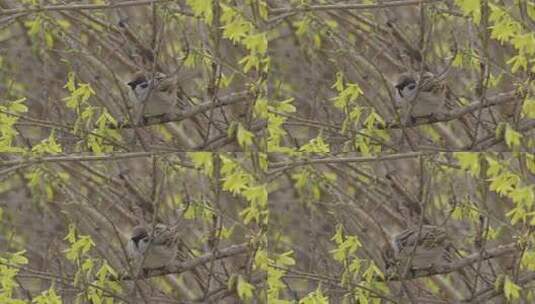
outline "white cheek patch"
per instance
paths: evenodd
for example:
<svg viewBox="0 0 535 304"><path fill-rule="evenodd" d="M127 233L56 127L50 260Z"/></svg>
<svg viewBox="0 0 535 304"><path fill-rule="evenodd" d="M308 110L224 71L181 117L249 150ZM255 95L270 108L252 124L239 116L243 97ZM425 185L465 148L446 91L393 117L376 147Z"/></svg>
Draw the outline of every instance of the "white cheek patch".
<svg viewBox="0 0 535 304"><path fill-rule="evenodd" d="M399 256L400 250L400 246L401 246L398 241L394 239L395 240L391 240L391 246L394 250L394 255L395 257Z"/></svg>
<svg viewBox="0 0 535 304"><path fill-rule="evenodd" d="M144 253L148 247L149 239L147 238L142 239L139 243L138 250L139 248L140 253Z"/></svg>
<svg viewBox="0 0 535 304"><path fill-rule="evenodd" d="M415 85L413 85L411 89L411 86L407 86L403 91L403 98L408 99L406 100L411 100L415 95L416 91L415 89Z"/></svg>
<svg viewBox="0 0 535 304"><path fill-rule="evenodd" d="M139 86L136 88L136 92L137 98L139 102L143 102L147 97L148 93L148 86L147 88L143 88Z"/></svg>

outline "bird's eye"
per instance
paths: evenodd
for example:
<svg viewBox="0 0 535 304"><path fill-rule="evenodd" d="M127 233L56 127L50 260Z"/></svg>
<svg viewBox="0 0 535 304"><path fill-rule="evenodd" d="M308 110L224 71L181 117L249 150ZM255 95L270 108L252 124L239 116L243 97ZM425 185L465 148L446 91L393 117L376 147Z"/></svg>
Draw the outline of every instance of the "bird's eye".
<svg viewBox="0 0 535 304"><path fill-rule="evenodd" d="M144 89L148 87L148 83L144 82L146 83L141 84L140 87Z"/></svg>
<svg viewBox="0 0 535 304"><path fill-rule="evenodd" d="M406 87L410 90L414 90L416 88L416 84L410 84Z"/></svg>

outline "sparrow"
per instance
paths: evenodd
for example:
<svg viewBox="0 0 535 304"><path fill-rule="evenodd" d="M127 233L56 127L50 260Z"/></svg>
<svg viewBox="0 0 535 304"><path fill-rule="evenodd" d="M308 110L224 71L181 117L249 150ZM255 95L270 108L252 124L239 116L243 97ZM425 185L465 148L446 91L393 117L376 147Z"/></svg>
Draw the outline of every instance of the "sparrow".
<svg viewBox="0 0 535 304"><path fill-rule="evenodd" d="M420 80L418 75L410 73L402 73L394 84L395 91L394 96L396 108L400 111L400 116L402 120L408 115L412 118L432 117L435 114L447 112L446 105L446 98L444 88L432 73L428 72L424 72Z"/></svg>
<svg viewBox="0 0 535 304"><path fill-rule="evenodd" d="M152 116L167 113L173 110L177 103L177 97L174 84L175 81L173 77L169 77L162 73L158 72L151 74L146 74L142 72L138 72L134 76L132 80L126 83L129 87L129 97L134 109L134 119L136 123L141 122L143 116Z"/></svg>
<svg viewBox="0 0 535 304"><path fill-rule="evenodd" d="M133 228L132 232L126 247L129 258L134 262L136 266L140 266L143 269L151 269L164 267L175 261L177 254L177 239L176 226L170 227L160 223L153 226L153 228L143 225L139 225Z"/></svg>
<svg viewBox="0 0 535 304"><path fill-rule="evenodd" d="M394 235L389 244L386 245L383 251L383 256L385 263L387 272L391 271L393 266L397 266L398 271L404 271L410 258L411 265L409 269L427 268L432 266L450 262L453 248L445 230L439 227L431 225L423 225L419 231L419 227L410 228Z"/></svg>

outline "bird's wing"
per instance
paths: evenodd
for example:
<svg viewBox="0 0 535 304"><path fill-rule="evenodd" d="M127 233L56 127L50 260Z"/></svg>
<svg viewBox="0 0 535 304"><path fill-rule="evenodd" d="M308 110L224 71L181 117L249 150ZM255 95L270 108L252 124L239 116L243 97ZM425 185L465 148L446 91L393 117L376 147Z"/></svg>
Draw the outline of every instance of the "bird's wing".
<svg viewBox="0 0 535 304"><path fill-rule="evenodd" d="M176 242L177 238L177 234L176 230L171 227L166 226L162 224L157 224L154 228L154 237L152 241L153 244L158 245L162 245L170 247L174 246Z"/></svg>
<svg viewBox="0 0 535 304"><path fill-rule="evenodd" d="M418 229L408 229L404 231L397 235L394 239L394 243L401 251L404 249L409 249L415 246L417 247L432 248L439 246L447 240L447 236L445 231L439 227L431 226L423 226L421 231L422 232L418 233Z"/></svg>

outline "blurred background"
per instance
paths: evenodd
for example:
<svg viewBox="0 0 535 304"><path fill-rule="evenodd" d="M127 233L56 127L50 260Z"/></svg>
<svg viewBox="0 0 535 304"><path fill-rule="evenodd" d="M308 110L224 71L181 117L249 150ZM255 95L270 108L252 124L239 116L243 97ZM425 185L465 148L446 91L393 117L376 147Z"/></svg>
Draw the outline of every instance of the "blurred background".
<svg viewBox="0 0 535 304"><path fill-rule="evenodd" d="M337 157L314 158L291 162L272 159L269 176L274 190L270 194L271 218L270 233L271 237L270 248L274 253L292 249L296 264L287 268L288 295L298 299L319 291L333 303L359 303L365 299L379 303L504 303L514 298L504 295L504 282L506 277L517 282L531 281L532 266L527 266L533 242L532 229L525 221L514 216L521 208L531 208L535 167L533 155L449 153L413 156L401 153L372 159L349 154ZM464 276L457 271L448 271L445 275L426 276L415 279L395 280L386 283L376 272L378 267L386 276L384 255L394 236L407 229L417 229L421 225L433 225L444 229L456 252L452 259L453 263L467 256L493 252L501 246L510 246L492 259L478 259L463 268ZM514 299L520 303L530 303L532 293L524 288L521 296ZM522 191L530 194L517 196Z"/></svg>
<svg viewBox="0 0 535 304"><path fill-rule="evenodd" d="M244 72L239 62L248 52L242 46L222 37L223 29L212 13L205 19L196 16L186 1L131 2L112 1L106 4L102 1L40 1L40 5L70 6L69 9L25 13L5 12L0 19L0 91L3 102L19 100L24 97L28 111L20 114L14 146L30 147L48 137L54 129L56 139L66 152L110 150L134 151L145 150L212 150L231 151L240 149L232 136L239 125L259 136L263 128L252 115L256 94L248 94L260 77L256 71ZM134 132L131 127L116 129L117 125L132 123L131 88L126 84L134 79L137 72L149 75L158 72L176 80L173 85L177 105L160 114L186 112L203 103L214 106L192 116L180 119L175 122L139 128ZM14 10L35 5L35 1L5 1L0 2L1 9ZM243 9L244 16L250 15L252 10L242 4L237 4L235 9ZM215 106L218 102L236 100L240 101L223 106ZM81 9L85 6L94 7L102 4L105 9ZM215 4L217 17L221 15L221 8Z"/></svg>
<svg viewBox="0 0 535 304"><path fill-rule="evenodd" d="M176 274L155 276L146 279L111 281L98 275L106 264L114 270L113 276L134 276L134 264L129 264L125 249L133 227L140 224L150 226L156 223L178 226L178 262L194 262L197 257L219 253L233 245L246 245L259 230L257 225L246 225L238 214L249 205L246 200L221 189L225 178L218 184L214 178L223 167L234 166L253 172L257 170L249 157L228 155L216 158L213 163L210 154L204 155L206 163L211 163L213 168L198 166L199 161L192 161L197 156L175 154L151 157L137 157L100 161L53 162L29 167L2 178L1 191L0 257L8 259L15 253L23 250L29 264L21 266L13 295L19 299L30 299L53 287L64 303L87 302L95 285L102 288L107 301L134 303L175 303L179 302L234 303L238 298L231 283L241 276L252 282L261 282L265 275L252 268L253 249L241 250L222 259L211 259ZM0 260L1 268L10 264L5 260ZM261 298L261 288L256 297Z"/></svg>
<svg viewBox="0 0 535 304"><path fill-rule="evenodd" d="M522 97L510 98L509 102L443 120L439 123L410 124L406 129L400 127L394 99L395 91L394 86L402 73L432 72L437 78L443 99L447 101L449 111L454 111L474 102L487 102L501 93L521 91L533 96L532 73L531 65L515 68L511 58L523 52L523 48L504 36L505 32L519 34L518 38L531 36L535 29L533 7L525 1L424 1L420 4L409 5L394 1L306 1L273 1L274 5L269 25L274 37L270 41L270 49L273 59L270 92L274 99L285 100L292 98L296 113L285 113L285 146L300 147L320 136L330 147L331 152L401 151L412 150L445 151L473 150L480 151L485 149L508 150L512 147L503 143L490 142L489 138L502 133L507 125L523 135L533 137L532 114L523 111ZM508 32L507 23L516 29ZM293 4L302 10L290 9ZM520 145L525 152L529 147ZM528 38L530 46L534 39Z"/></svg>

